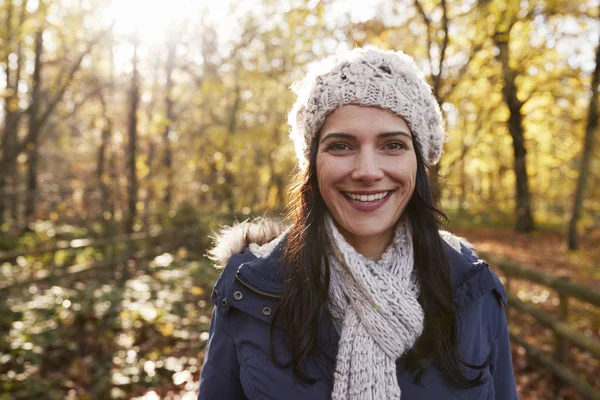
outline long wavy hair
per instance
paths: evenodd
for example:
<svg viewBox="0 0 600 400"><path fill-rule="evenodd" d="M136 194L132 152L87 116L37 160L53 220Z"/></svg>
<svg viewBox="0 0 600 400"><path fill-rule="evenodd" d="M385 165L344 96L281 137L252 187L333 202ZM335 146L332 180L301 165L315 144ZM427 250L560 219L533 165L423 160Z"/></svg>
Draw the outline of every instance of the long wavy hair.
<svg viewBox="0 0 600 400"><path fill-rule="evenodd" d="M273 362L280 367L292 366L294 374L300 381L309 384L316 380L306 374L303 367L306 360L319 352L318 326L323 318L330 318L327 306L329 295L330 271L326 255L331 243L325 229L326 206L320 192L316 172L316 159L318 143L318 137L311 144L309 166L295 177L289 188L290 199L288 214L291 224L283 257L285 283L282 300L274 316L271 328L271 353ZM417 163L416 182L413 194L405 210L413 229L414 266L421 286L419 301L422 305L425 317L423 332L406 358L406 364L411 371L416 372L414 380L418 385L427 367L435 364L449 381L459 387L468 388L484 383L481 370L476 378L470 380L461 373L459 363L475 369L484 369L489 361L481 365L471 364L462 357L458 349L457 320L452 304L449 263L439 231L440 225L447 219L444 213L433 204L426 173L427 166L424 161L418 143L414 141ZM274 328L276 324L286 330L293 359L285 365L278 361L274 346Z"/></svg>

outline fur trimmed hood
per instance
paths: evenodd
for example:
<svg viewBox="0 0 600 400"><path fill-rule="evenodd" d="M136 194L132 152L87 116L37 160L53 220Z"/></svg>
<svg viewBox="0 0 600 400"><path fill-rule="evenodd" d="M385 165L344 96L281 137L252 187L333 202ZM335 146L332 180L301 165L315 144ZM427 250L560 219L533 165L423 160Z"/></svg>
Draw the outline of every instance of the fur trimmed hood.
<svg viewBox="0 0 600 400"><path fill-rule="evenodd" d="M208 253L208 257L214 262L217 268L224 268L232 255L239 253L246 247L252 244L258 246L262 246L271 242L282 235L286 231L286 227L282 221L260 217L253 220L248 220L241 222L237 222L230 226L223 226L220 231L213 236L214 246Z"/></svg>
<svg viewBox="0 0 600 400"><path fill-rule="evenodd" d="M213 235L214 247L208 252L208 256L215 264L216 268L224 268L232 255L239 253L246 247L249 246L252 253L259 257L262 257L269 253L282 238L288 229L283 222L278 220L259 217L253 220L248 220L234 223L232 226L225 226L218 232ZM474 246L466 239L462 237L454 235L448 231L440 230L441 237L445 241L452 247L459 252L461 251L461 244L468 248L477 258L478 254Z"/></svg>

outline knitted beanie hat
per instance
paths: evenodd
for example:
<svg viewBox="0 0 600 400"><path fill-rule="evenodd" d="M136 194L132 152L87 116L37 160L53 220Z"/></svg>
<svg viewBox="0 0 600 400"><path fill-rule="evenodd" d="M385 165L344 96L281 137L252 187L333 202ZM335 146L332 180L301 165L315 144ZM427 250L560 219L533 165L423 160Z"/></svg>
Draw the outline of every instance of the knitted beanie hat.
<svg viewBox="0 0 600 400"><path fill-rule="evenodd" d="M320 62L313 71L302 80L293 84L292 89L297 94L297 99L288 116L288 122L291 127L290 137L294 143L300 167L304 169L308 166L311 143L318 135L327 115L339 107L349 104L365 106L374 106L388 110L404 119L410 128L414 138L420 146L424 161L429 165L434 165L439 161L446 136L444 131L441 112L432 92L412 58L401 51L383 50L373 46L362 48L356 48L339 57L329 57Z"/></svg>

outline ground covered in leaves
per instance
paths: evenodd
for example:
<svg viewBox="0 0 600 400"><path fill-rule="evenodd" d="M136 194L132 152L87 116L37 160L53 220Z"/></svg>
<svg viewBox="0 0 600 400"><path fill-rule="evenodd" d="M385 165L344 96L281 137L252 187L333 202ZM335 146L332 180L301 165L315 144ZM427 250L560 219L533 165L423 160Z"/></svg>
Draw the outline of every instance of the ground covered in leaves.
<svg viewBox="0 0 600 400"><path fill-rule="evenodd" d="M195 398L212 307L209 294L218 272L196 254L192 255L181 247L148 260L132 258L126 265L83 276L74 281L33 284L9 293L7 303L0 306L0 399L176 399L191 400ZM569 276L572 281L600 290L600 232L591 232L585 237L581 251L570 253L566 251L561 233L541 232L527 235L500 228L450 228L472 241L480 252L512 260L521 264L557 276ZM572 389L561 386L550 373L528 357L522 347L513 344L512 350L519 395L522 400L545 399L580 399ZM554 344L552 333L536 324L532 319L509 309L511 327L530 343L551 354ZM556 312L557 296L552 290L522 281L511 281L511 293L550 312ZM596 309L571 301L569 325L591 337L600 337L600 315ZM599 361L582 351L570 347L567 364L591 383L600 375ZM36 269L48 260L18 259L14 266L3 265L4 271ZM81 257L99 257L95 254L82 253ZM123 279L123 273L128 273L129 279ZM64 262L54 257L53 263Z"/></svg>
<svg viewBox="0 0 600 400"><path fill-rule="evenodd" d="M542 230L530 234L516 233L511 228L453 227L452 231L469 239L481 253L486 253L502 259L507 259L529 268L544 272L553 276L566 276L573 282L590 288L598 292L600 288L600 229L590 230L582 234L580 250L573 252L568 252L563 233ZM512 348L513 362L518 390L521 400L548 399L582 399L573 389L564 387L550 372L539 365L527 355L524 348L513 343ZM555 341L552 332L541 326L531 317L520 313L509 306L509 315L510 325L514 332L523 337L532 345L543 350L549 355L553 354ZM529 302L550 313L557 315L558 295L551 289L522 280L511 279L509 291L523 301ZM569 326L586 335L600 340L600 310L588 304L584 304L574 299L569 299ZM589 353L570 346L567 355L567 363L570 369L600 390L600 361ZM499 269L492 267L506 285L506 278Z"/></svg>
<svg viewBox="0 0 600 400"><path fill-rule="evenodd" d="M171 253L164 253L149 261L131 259L127 266L132 278L124 282L119 277L119 271L91 276L72 284L32 285L11 296L0 318L3 334L0 338L0 399L186 399L196 399L198 377L202 359L202 353L207 340L212 305L209 296L217 272L208 263L190 260L185 251L180 249Z"/></svg>

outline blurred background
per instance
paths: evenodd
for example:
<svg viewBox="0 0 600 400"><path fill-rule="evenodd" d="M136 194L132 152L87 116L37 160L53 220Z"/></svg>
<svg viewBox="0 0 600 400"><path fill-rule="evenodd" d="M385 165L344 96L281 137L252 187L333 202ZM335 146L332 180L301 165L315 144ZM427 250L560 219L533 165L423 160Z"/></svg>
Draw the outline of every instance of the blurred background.
<svg viewBox="0 0 600 400"><path fill-rule="evenodd" d="M444 111L449 137L441 162L429 179L450 220L447 229L470 239L502 279L510 295L509 316L516 381L521 399L600 399L600 154L597 143L600 21L598 1L470 0L219 0L0 0L0 399L195 399L212 304L209 294L218 273L204 257L212 232L221 225L258 216L283 217L286 201L285 190L296 163L285 119L294 99L289 87L321 57L368 44L405 51L417 60Z"/></svg>

